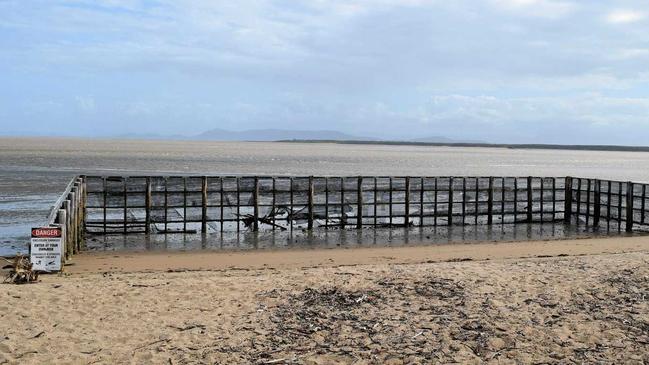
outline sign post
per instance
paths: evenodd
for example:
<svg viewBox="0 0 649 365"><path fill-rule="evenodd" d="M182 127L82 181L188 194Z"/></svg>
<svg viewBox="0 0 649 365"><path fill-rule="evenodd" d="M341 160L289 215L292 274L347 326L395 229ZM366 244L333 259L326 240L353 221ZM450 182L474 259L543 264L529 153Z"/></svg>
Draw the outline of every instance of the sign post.
<svg viewBox="0 0 649 365"><path fill-rule="evenodd" d="M32 228L31 241L30 260L32 264L32 270L37 271L61 271L62 255L62 230L58 227L43 227L41 228Z"/></svg>

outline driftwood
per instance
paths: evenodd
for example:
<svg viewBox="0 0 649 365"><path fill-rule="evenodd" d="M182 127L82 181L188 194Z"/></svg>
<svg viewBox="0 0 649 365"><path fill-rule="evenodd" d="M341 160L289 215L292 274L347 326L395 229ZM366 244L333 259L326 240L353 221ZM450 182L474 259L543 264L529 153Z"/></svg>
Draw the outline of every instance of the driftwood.
<svg viewBox="0 0 649 365"><path fill-rule="evenodd" d="M5 278L4 282L7 282L15 284L23 284L32 282L36 282L38 279L38 272L32 270L32 264L29 259L29 258L21 255L17 255L12 261L4 259L10 264L2 268L5 269L11 269Z"/></svg>
<svg viewBox="0 0 649 365"><path fill-rule="evenodd" d="M272 209L269 213L262 217L255 218L255 216L251 214L240 214L236 217L240 218L246 228L249 229L253 226L256 220L260 223L266 224L280 229L281 230L286 230L286 228L282 226L275 223L276 218L284 214L289 214L286 207L277 207Z"/></svg>

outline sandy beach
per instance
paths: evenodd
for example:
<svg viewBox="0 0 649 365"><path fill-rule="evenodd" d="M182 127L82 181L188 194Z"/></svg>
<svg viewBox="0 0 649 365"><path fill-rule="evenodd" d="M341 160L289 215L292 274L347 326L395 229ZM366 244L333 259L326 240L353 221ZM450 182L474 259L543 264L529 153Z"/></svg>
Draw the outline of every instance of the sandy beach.
<svg viewBox="0 0 649 365"><path fill-rule="evenodd" d="M86 253L76 256L64 274L43 276L36 285L0 285L0 364L203 364L317 364L542 363L646 363L649 359L649 306L646 297L649 287L649 237L631 237L561 241L381 248L215 253Z"/></svg>

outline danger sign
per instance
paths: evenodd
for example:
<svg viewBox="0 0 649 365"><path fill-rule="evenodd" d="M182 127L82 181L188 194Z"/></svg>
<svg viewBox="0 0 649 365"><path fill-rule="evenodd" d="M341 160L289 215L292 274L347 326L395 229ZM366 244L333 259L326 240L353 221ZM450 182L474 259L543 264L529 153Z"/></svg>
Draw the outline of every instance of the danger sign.
<svg viewBox="0 0 649 365"><path fill-rule="evenodd" d="M61 271L62 239L62 232L61 228L55 227L43 227L41 228L32 228L30 258L33 265L32 269L40 271Z"/></svg>

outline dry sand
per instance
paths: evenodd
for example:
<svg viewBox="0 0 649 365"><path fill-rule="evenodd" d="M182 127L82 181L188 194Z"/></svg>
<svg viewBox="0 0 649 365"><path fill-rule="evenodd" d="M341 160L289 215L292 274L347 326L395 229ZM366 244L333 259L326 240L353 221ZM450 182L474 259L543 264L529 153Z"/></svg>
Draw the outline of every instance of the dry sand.
<svg viewBox="0 0 649 365"><path fill-rule="evenodd" d="M140 253L120 254L98 253L79 255L64 275L43 276L40 283L22 286L0 285L0 364L104 363L163 364L207 363L211 364L286 363L322 364L481 363L649 363L649 237L426 247L231 253Z"/></svg>

